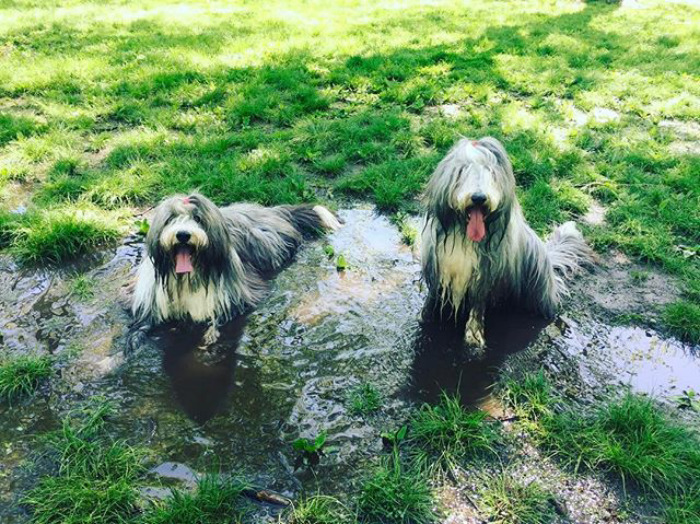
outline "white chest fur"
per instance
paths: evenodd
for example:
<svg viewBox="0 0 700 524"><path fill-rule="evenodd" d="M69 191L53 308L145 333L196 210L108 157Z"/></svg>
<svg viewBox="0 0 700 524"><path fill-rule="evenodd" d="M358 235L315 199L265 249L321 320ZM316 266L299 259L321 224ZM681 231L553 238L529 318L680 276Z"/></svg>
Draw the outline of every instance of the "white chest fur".
<svg viewBox="0 0 700 524"><path fill-rule="evenodd" d="M479 277L479 255L473 243L466 236L452 234L443 242L438 242L436 246L436 257L439 262L439 273L441 288L443 292L442 301L451 303L454 308L458 310L472 282Z"/></svg>

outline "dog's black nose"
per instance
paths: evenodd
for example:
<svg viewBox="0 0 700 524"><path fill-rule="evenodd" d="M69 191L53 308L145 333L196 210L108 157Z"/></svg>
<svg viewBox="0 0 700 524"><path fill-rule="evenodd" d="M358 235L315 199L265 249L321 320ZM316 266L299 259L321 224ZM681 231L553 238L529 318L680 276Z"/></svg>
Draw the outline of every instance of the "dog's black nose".
<svg viewBox="0 0 700 524"><path fill-rule="evenodd" d="M474 205L481 205L485 203L487 199L487 196L483 193L479 193L472 194L472 201Z"/></svg>
<svg viewBox="0 0 700 524"><path fill-rule="evenodd" d="M184 231L180 231L176 233L176 237L178 241L182 243L186 243L190 240L191 236L190 232Z"/></svg>

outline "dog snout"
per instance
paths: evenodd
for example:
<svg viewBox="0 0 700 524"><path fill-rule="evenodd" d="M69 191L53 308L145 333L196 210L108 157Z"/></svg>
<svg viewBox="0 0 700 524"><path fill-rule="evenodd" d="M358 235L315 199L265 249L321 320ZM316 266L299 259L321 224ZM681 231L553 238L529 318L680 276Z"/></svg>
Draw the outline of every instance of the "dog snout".
<svg viewBox="0 0 700 524"><path fill-rule="evenodd" d="M487 195L481 192L476 192L478 193L474 193L471 197L472 203L475 205L482 205L486 203L487 199Z"/></svg>
<svg viewBox="0 0 700 524"><path fill-rule="evenodd" d="M181 243L188 243L191 237L191 233L186 231L177 231L176 236L177 240Z"/></svg>

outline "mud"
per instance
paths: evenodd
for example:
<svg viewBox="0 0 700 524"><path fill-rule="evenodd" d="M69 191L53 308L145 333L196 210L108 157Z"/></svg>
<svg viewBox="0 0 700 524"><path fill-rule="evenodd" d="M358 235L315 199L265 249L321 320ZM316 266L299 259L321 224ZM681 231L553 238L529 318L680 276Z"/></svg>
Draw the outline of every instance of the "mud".
<svg viewBox="0 0 700 524"><path fill-rule="evenodd" d="M28 516L15 504L20 494L35 482L36 474L30 466L39 436L57 427L62 416L95 395L105 397L119 408L109 426L115 436L149 449L153 484L141 490L145 498L163 496L162 485L191 485L195 474L211 470L246 474L255 484L293 498L302 491L347 494L382 450L381 432L399 427L418 403L434 400L442 389L461 392L462 398L501 417L502 406L489 393L503 368L543 365L558 373L564 386L581 396L618 383L671 400L684 388L700 389L700 367L692 349L649 328L615 325L623 313L644 313L674 298L674 287L664 277L644 268L647 278L630 279L630 263L612 257L599 262L597 271L580 277L564 315L554 323L512 311L487 314L488 355L482 360L471 359L461 344L462 336L458 326L419 325L418 319L424 296L416 250L403 245L396 227L368 207L341 211L347 226L325 240L309 243L272 283L269 297L258 310L227 325L216 346L199 348L202 329L191 326L165 326L152 333L146 346L127 359L122 355L128 317L121 301L143 249L137 237L127 239L117 250L60 270L24 270L7 258L0 259L0 330L4 352L10 356L31 352L53 354L56 374L33 399L10 406L0 404L0 522L25 522ZM603 506L613 514L620 501L601 481L578 480L552 466L554 485L566 476L570 489L561 493L564 504L577 509L571 522L596 522ZM312 438L326 430L329 448L315 472L293 468L297 457L290 444L298 437ZM372 383L384 396L381 412L367 417L349 414L347 392L362 382ZM82 272L95 279L95 296L83 303L70 293L70 279ZM541 466L542 458L524 453L521 462ZM261 505L258 521L266 514L273 521L276 508ZM338 272L334 258L342 253L349 268ZM460 522L456 508L448 516L447 522ZM324 249L326 244L333 246L333 258Z"/></svg>

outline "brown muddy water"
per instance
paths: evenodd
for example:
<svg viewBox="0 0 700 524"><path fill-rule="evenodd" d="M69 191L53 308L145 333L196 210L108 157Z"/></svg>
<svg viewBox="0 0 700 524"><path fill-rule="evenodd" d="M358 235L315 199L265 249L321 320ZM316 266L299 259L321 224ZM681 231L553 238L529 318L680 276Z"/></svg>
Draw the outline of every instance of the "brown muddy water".
<svg viewBox="0 0 700 524"><path fill-rule="evenodd" d="M619 384L668 399L688 388L700 390L700 366L693 349L646 328L612 326L604 322L614 316L599 299L602 281L610 277L610 267L583 276L563 317L551 324L537 318L513 313L494 313L487 318L488 355L482 360L472 360L461 344L462 334L453 326L421 326L418 321L424 296L416 250L403 245L396 227L368 207L340 211L347 225L324 240L306 244L293 263L272 282L269 297L259 309L228 324L217 344L205 350L197 347L203 331L191 326L164 326L152 334L148 345L127 359L123 355L124 337L129 319L120 300L142 254L139 238L131 238L99 260L83 261L82 266L52 270L23 270L7 258L0 259L0 331L4 353L13 356L25 353L53 354L56 374L33 399L10 406L0 404L0 522L25 522L28 516L15 504L20 494L37 480L30 460L40 448L36 437L58 427L61 417L93 397L105 397L119 409L109 426L114 436L149 449L154 487L165 481L190 485L197 473L213 470L246 474L255 484L294 498L302 491L347 494L382 450L381 432L400 427L416 404L434 400L442 389L460 392L465 402L498 411L488 392L502 367L536 363L561 374L562 383L577 384L576 395ZM298 437L312 438L326 430L329 450L314 473L293 467L297 457L291 443ZM352 388L368 381L383 394L383 409L367 418L348 412L348 395ZM85 270L94 281L95 297L83 300L71 293L70 280ZM323 250L327 243L347 259L349 268L341 272ZM645 296L649 289L628 289L631 298ZM588 510L581 502L581 518L595 522ZM258 521L276 508L261 506ZM157 496L161 491L151 489L145 496Z"/></svg>

